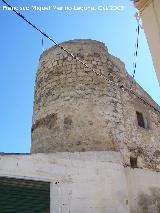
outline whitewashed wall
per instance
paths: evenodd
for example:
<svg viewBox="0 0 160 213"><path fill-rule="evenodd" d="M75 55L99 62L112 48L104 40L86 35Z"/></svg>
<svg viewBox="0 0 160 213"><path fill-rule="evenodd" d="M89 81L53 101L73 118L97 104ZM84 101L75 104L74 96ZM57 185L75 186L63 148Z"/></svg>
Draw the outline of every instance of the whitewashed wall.
<svg viewBox="0 0 160 213"><path fill-rule="evenodd" d="M84 213L115 212L120 213L129 212L127 202L127 191L126 180L123 166L120 163L121 160L119 152L86 152L82 153L66 153L44 154L20 155L0 155L0 176L14 177L21 178L38 180L51 181L51 213L78 213L82 212Z"/></svg>
<svg viewBox="0 0 160 213"><path fill-rule="evenodd" d="M130 213L128 212L137 213L156 213L160 212L160 173L146 169L138 169L124 168L122 164L120 153L108 151L106 152L57 153L51 154L34 154L26 155L20 154L16 155L0 155L0 176L30 179L47 181L51 182L50 192L51 190L51 213Z"/></svg>
<svg viewBox="0 0 160 213"><path fill-rule="evenodd" d="M153 171L146 169L132 169L128 168L127 167L126 172L128 183L128 187L130 204L130 208L132 213L159 213L160 211L160 172Z"/></svg>

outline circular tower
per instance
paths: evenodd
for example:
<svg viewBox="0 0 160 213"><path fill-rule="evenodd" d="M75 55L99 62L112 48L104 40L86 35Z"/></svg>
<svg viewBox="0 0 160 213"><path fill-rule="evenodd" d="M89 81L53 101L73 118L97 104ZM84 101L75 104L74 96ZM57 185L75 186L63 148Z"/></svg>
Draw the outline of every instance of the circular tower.
<svg viewBox="0 0 160 213"><path fill-rule="evenodd" d="M121 122L118 116L118 109L121 110L120 101L120 93L117 87L99 76L75 59L74 59L57 46L54 46L47 50L41 55L38 69L36 77L35 88L34 106L32 132L32 145L31 150L33 153L40 152L53 152L66 151L70 152L79 151L92 151L117 150L116 125ZM104 44L100 42L92 40L74 40L60 44L66 49L71 52L80 59L93 68L99 73L104 75L108 79L117 81L117 74L113 63L109 60L110 56Z"/></svg>

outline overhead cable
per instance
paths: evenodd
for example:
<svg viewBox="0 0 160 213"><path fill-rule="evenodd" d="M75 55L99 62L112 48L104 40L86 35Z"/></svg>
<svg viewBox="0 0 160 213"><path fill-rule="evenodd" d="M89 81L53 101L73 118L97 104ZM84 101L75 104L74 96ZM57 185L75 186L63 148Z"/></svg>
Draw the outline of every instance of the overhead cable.
<svg viewBox="0 0 160 213"><path fill-rule="evenodd" d="M115 85L121 89L122 90L134 95L146 105L154 109L155 111L160 113L160 110L155 107L146 100L140 96L130 88L131 89L129 89L122 84L119 83L114 81L107 78L103 75L98 72L89 65L87 64L72 53L70 52L61 45L59 45L56 41L51 38L45 33L38 28L38 27L33 24L21 14L18 12L10 5L4 0L1 1L6 4L9 8L11 8L13 12L14 12L27 23L31 26L36 30L38 31L45 37L51 41L62 50L64 51L74 59L82 64L87 68L89 69L97 75L109 82ZM137 48L138 46L138 40L137 42ZM139 32L139 27L138 29L138 34ZM137 56L137 51L135 53Z"/></svg>

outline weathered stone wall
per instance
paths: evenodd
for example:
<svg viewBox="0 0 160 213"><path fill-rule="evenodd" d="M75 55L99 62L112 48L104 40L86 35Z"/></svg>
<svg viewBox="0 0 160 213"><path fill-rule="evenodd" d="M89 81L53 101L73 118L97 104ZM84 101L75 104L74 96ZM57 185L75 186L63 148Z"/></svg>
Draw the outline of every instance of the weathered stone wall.
<svg viewBox="0 0 160 213"><path fill-rule="evenodd" d="M67 151L71 152L78 151L88 151L92 150L97 151L109 150L120 151L123 157L123 162L125 166L130 166L130 157L137 158L137 167L146 167L154 169L160 169L159 165L160 149L160 113L148 106L142 101L135 96L121 89L115 85L101 78L61 50L55 46L46 51L41 55L39 67L37 72L35 88L35 96L32 131L32 152L46 152ZM109 79L124 85L129 88L132 84L132 89L156 108L160 108L143 89L134 81L133 86L131 77L127 73L123 62L108 53L107 49L103 43L90 40L74 40L62 43L66 49L70 51L90 65L98 72L104 75ZM136 111L142 112L147 122L147 128L143 128L137 125Z"/></svg>
<svg viewBox="0 0 160 213"><path fill-rule="evenodd" d="M144 103L143 101L139 100L136 96L129 94L126 92L121 92L121 96L123 112L124 128L124 137L123 142L120 149L123 155L124 165L129 166L130 164L130 157L137 158L137 167L142 168L149 168L154 169L158 171L160 170L160 113ZM133 90L150 104L160 111L159 107L143 89L134 81ZM144 119L146 123L146 127L144 128L140 127L137 120L136 111L143 113ZM129 78L126 79L126 84L131 85Z"/></svg>
<svg viewBox="0 0 160 213"><path fill-rule="evenodd" d="M96 76L95 74L78 62L57 47L54 47L43 53L40 59L40 66L37 73L35 92L35 97L32 132L32 152L78 151L101 150L118 150L118 145L116 136L116 132L122 131L122 119L122 109L120 101L120 93L116 87ZM119 71L115 66L113 74L112 70L112 65L108 59L109 55L104 45L99 42L87 40L74 40L76 41L67 42L62 44L65 48L71 51L81 59L85 61L108 78L118 81L118 77L115 73ZM53 121L46 122L45 123L46 117Z"/></svg>

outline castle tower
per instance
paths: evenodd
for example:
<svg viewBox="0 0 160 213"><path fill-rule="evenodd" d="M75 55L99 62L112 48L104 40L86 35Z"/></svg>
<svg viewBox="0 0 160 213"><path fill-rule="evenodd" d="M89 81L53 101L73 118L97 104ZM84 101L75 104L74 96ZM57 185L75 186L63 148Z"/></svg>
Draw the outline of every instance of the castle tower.
<svg viewBox="0 0 160 213"><path fill-rule="evenodd" d="M118 150L118 142L121 137L120 132L122 132L121 118L122 110L120 91L116 86L98 76L92 71L76 60L74 59L58 47L55 46L44 52L41 56L36 78L34 106L32 133L32 152L46 152L67 151L71 152L78 151L91 151ZM99 73L104 75L107 79L114 80L116 82L125 76L125 72L110 61L110 56L104 44L100 42L92 40L74 40L60 44L65 48L92 67ZM119 138L116 137L117 133Z"/></svg>
<svg viewBox="0 0 160 213"><path fill-rule="evenodd" d="M131 77L126 71L124 63L115 57L109 54L107 49L103 43L92 40L75 40L61 43L61 45L94 69L98 73L103 75L106 79L102 78L78 61L56 46L45 51L41 56L36 78L33 119L32 132L32 145L31 149L32 153L45 152L76 152L99 151L120 151L123 157L123 164L130 165L132 161L138 163L140 167L155 168L155 164L160 165L157 153L160 153L160 147L159 143L160 139L160 122L159 120L160 108L152 99ZM123 85L128 90L123 90L121 85Z"/></svg>
<svg viewBox="0 0 160 213"><path fill-rule="evenodd" d="M0 154L0 209L25 211L48 212L74 213L105 212L115 213L160 212L160 108L144 90L134 80L126 71L123 62L110 54L103 43L91 40L73 40L61 44L64 48L95 69L91 70L65 52L57 46L52 47L41 55L36 77L32 131L32 154ZM103 74L103 78L95 73Z"/></svg>

